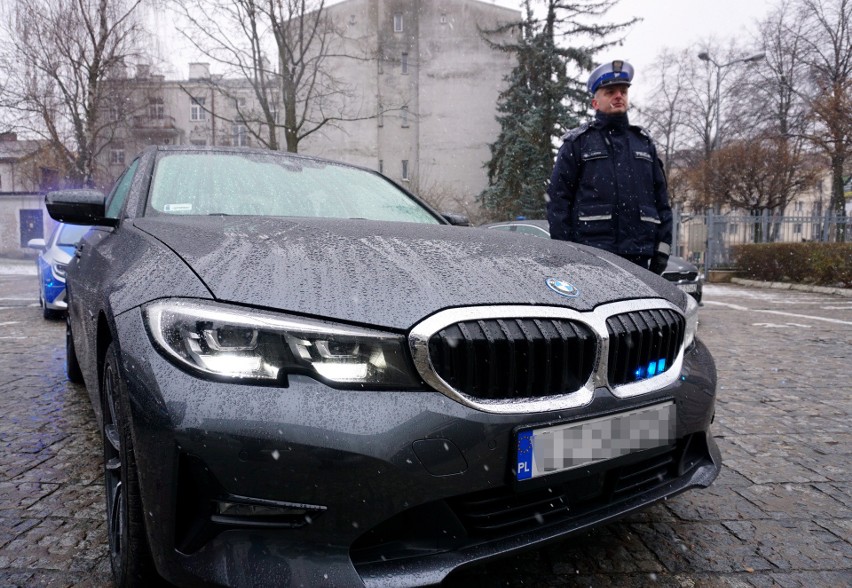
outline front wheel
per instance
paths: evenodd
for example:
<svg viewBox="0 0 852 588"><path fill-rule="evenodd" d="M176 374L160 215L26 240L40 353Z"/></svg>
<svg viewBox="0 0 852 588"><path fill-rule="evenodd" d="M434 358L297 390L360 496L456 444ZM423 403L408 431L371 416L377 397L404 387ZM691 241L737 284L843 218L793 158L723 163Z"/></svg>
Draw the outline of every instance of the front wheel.
<svg viewBox="0 0 852 588"><path fill-rule="evenodd" d="M119 588L157 585L161 583L156 573L150 553L145 529L142 504L129 418L129 403L126 389L118 368L118 357L115 344L111 342L105 357L102 380L103 435L107 524L110 558L115 586Z"/></svg>

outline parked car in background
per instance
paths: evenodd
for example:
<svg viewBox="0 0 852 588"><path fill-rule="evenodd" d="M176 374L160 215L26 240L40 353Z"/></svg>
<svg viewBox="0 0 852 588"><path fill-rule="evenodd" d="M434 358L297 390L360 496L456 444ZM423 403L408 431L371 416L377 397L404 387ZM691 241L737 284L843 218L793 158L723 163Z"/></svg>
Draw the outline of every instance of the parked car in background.
<svg viewBox="0 0 852 588"><path fill-rule="evenodd" d="M68 263L74 254L75 246L82 236L89 230L90 226L58 223L47 240L41 239L32 239L28 242L27 247L41 250L37 259L37 265L39 289L39 299L45 319L51 319L60 318L65 312L67 308L65 274Z"/></svg>
<svg viewBox="0 0 852 588"><path fill-rule="evenodd" d="M68 268L68 373L83 375L104 441L107 534L115 585L150 585L157 574L178 585L257 586L407 586L439 584L454 569L564 537L715 480L722 462L711 432L717 383L714 361L697 336L697 303L664 280L606 252L548 239L522 240L499 231L460 229L408 192L375 171L293 154L232 148L150 147L133 161L108 196L92 190L48 193L45 204L52 217L64 222L94 224Z"/></svg>
<svg viewBox="0 0 852 588"><path fill-rule="evenodd" d="M670 255L666 269L661 276L674 283L678 288L694 297L701 304L703 287L703 280L696 266L682 257ZM480 225L484 228L494 229L541 237L550 238L549 225L547 220L515 220Z"/></svg>

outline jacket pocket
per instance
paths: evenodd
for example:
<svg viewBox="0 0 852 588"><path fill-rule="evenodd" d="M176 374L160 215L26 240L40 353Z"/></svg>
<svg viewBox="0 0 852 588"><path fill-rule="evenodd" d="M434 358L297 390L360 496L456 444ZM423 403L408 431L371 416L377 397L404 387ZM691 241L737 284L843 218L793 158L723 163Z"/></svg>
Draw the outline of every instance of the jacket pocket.
<svg viewBox="0 0 852 588"><path fill-rule="evenodd" d="M612 205L606 204L586 204L578 207L577 212L577 232L579 236L590 235L597 235L610 232L612 225Z"/></svg>
<svg viewBox="0 0 852 588"><path fill-rule="evenodd" d="M653 206L647 205L640 205L639 208L640 216L640 220L645 222L652 223L657 225L661 223L657 209Z"/></svg>

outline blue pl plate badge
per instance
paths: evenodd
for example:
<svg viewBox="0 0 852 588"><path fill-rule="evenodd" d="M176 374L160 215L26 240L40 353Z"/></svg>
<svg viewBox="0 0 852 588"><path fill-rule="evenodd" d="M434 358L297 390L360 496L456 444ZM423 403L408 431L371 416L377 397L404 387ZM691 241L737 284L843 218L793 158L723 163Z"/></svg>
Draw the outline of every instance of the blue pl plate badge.
<svg viewBox="0 0 852 588"><path fill-rule="evenodd" d="M533 456L533 431L529 430L518 433L517 468L516 476L519 481L532 478Z"/></svg>
<svg viewBox="0 0 852 588"><path fill-rule="evenodd" d="M579 296L579 290L571 284L555 278L548 278L546 281L547 286L556 293L566 297L575 297Z"/></svg>

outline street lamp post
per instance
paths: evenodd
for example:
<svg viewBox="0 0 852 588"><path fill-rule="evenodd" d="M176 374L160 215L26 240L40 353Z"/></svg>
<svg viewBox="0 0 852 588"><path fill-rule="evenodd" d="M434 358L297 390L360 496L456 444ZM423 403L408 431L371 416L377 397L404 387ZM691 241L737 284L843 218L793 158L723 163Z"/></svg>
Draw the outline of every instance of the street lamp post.
<svg viewBox="0 0 852 588"><path fill-rule="evenodd" d="M740 63L754 62L762 60L766 53L758 53L747 57L736 59L726 63L720 64L705 50L697 54L699 59L713 64L716 69L716 83L714 99L715 109L715 130L710 151L716 151L720 145L721 84L721 73L724 68ZM707 229L705 251L704 276L706 281L709 277L709 271L719 253L716 249L722 247L722 224L718 222L713 212L707 212Z"/></svg>
<svg viewBox="0 0 852 588"><path fill-rule="evenodd" d="M759 53L746 57L733 60L723 64L719 64L707 51L703 51L698 54L699 59L713 64L716 69L716 84L714 97L715 113L715 131L711 146L711 151L715 151L719 147L720 127L721 95L720 96L721 82L721 73L724 68L740 63L755 62L764 59L766 53Z"/></svg>

